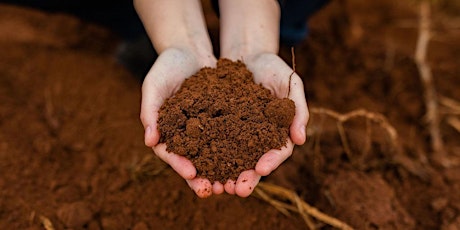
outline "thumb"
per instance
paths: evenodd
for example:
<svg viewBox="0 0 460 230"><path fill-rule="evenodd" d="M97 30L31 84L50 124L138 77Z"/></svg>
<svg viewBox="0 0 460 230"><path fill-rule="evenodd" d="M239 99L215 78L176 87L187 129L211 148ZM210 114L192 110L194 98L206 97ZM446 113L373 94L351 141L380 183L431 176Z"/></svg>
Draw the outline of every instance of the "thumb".
<svg viewBox="0 0 460 230"><path fill-rule="evenodd" d="M144 82L142 88L142 96L140 118L142 123L144 127L145 134L144 135L144 141L146 146L153 147L158 143L160 138L160 134L157 127L157 121L159 116L158 112L164 100L160 95L157 89L154 84L153 85L147 76Z"/></svg>
<svg viewBox="0 0 460 230"><path fill-rule="evenodd" d="M295 72L292 76L290 87L291 87L289 98L294 101L296 107L295 111L295 115L292 123L290 128L291 138L294 143L298 145L302 145L306 139L306 128L308 121L309 117L309 113L305 96L304 88L303 83L299 76Z"/></svg>

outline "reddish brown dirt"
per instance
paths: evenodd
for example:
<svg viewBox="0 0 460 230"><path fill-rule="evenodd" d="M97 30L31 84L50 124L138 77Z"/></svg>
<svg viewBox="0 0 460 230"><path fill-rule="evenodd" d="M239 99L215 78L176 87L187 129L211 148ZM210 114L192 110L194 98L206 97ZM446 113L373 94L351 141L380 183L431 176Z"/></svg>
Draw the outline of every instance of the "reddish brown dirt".
<svg viewBox="0 0 460 230"><path fill-rule="evenodd" d="M236 181L241 172L254 168L260 157L271 149L280 149L286 144L289 133L289 127L292 122L295 112L294 102L289 99L277 99L269 90L254 82L253 75L241 61L234 62L227 59L219 59L216 68L205 67L184 81L181 87L175 95L165 101L159 112L159 130L161 135L160 142L166 143L168 151L188 158L196 167L198 176L209 179L212 183L217 180L224 184L229 179Z"/></svg>
<svg viewBox="0 0 460 230"><path fill-rule="evenodd" d="M113 40L107 31L63 15L50 15L29 10L0 6L0 226L4 229L43 229L43 220L49 220L56 229L131 229L306 229L302 219L295 215L285 216L268 204L253 197L244 199L226 195L199 200L176 173L152 156L152 151L143 145L143 131L138 118L140 94L138 81L112 59ZM310 21L311 31L309 39L296 48L297 71L304 79L309 105L312 110L307 143L296 148L292 157L264 180L294 190L305 200L319 209L359 229L460 229L460 167L445 168L433 163L429 132L426 124L423 89L413 57L417 35L417 9L414 3L393 0L365 1L334 1ZM460 101L458 61L460 57L458 22L459 5L440 0L433 12L434 35L429 47L428 60L433 72L435 87L441 95ZM387 130L374 121L367 122L363 117L356 117L343 124L349 145L348 153L344 148L337 130L337 120L314 112L317 107L325 107L342 113L361 108L384 115L398 133L397 144L390 139ZM460 133L446 121L459 115L445 115L449 111L442 106L441 131L449 157L460 157ZM216 31L215 17L207 9L207 19ZM290 48L284 47L280 53L290 63Z"/></svg>

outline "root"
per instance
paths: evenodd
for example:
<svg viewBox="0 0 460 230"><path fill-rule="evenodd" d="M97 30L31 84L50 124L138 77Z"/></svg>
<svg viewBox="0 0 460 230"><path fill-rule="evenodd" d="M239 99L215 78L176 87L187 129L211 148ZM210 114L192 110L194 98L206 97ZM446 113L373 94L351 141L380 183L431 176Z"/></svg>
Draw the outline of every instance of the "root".
<svg viewBox="0 0 460 230"><path fill-rule="evenodd" d="M290 75L289 78L289 85L287 98L288 97L290 96L291 86L292 77L293 75L296 71L296 67L295 56L294 47L291 47L292 64L292 67L293 71Z"/></svg>
<svg viewBox="0 0 460 230"><path fill-rule="evenodd" d="M45 229L46 230L54 230L54 227L52 223L49 218L48 218L44 216L40 215L39 218L42 225Z"/></svg>
<svg viewBox="0 0 460 230"><path fill-rule="evenodd" d="M446 119L447 123L457 131L460 133L460 119L456 117L451 116Z"/></svg>
<svg viewBox="0 0 460 230"><path fill-rule="evenodd" d="M317 228L311 217L324 223L334 227L338 229L344 229L348 230L353 228L345 223L320 211L316 208L311 206L302 200L300 198L294 191L275 185L268 183L260 182L258 186L254 189L254 196L267 202L273 206L278 210L289 217L289 211L298 213L301 215L309 229L315 229Z"/></svg>
<svg viewBox="0 0 460 230"><path fill-rule="evenodd" d="M396 153L395 155L391 156L391 161L399 165L412 174L424 180L426 180L430 175L427 169L420 163L412 161L409 157L405 155L398 140L398 134L395 128L387 121L386 117L380 114L371 112L361 109L356 110L343 114L337 112L326 108L311 108L310 111L312 114L325 115L337 120L337 127L341 142L345 152L351 161L353 161L353 156L343 124L353 118L364 117L366 120L366 136L365 145L363 148L363 156L368 155L371 149L372 140L371 139L372 131L371 122L375 123L385 130ZM317 143L318 147L319 150L319 143Z"/></svg>
<svg viewBox="0 0 460 230"><path fill-rule="evenodd" d="M443 96L439 96L439 101L442 106L446 108L445 114L452 115L460 115L460 102L457 101L451 98L450 98Z"/></svg>
<svg viewBox="0 0 460 230"><path fill-rule="evenodd" d="M431 18L430 5L430 1L424 1L420 3L420 9L419 32L415 53L415 61L419 71L420 77L424 87L426 113L426 117L429 125L429 129L431 140L431 146L435 159L439 159L442 165L446 166L442 159L446 154L444 150L444 145L439 126L440 121L438 107L438 102L436 90L433 84L432 73L430 67L426 61L426 56L428 44L431 36L430 31Z"/></svg>
<svg viewBox="0 0 460 230"><path fill-rule="evenodd" d="M60 123L56 115L55 108L53 101L52 93L50 89L45 89L44 93L45 105L45 112L44 116L47 124L54 133L59 127L60 125Z"/></svg>
<svg viewBox="0 0 460 230"><path fill-rule="evenodd" d="M311 113L316 114L322 115L326 115L333 118L337 120L337 125L342 143L347 154L351 154L351 153L345 132L343 128L343 124L347 121L353 118L359 117L363 117L378 124L381 127L387 132L393 145L398 147L398 135L396 129L392 126L391 126L387 120L383 115L367 111L368 110L360 109L349 112L345 114L341 114L335 111L329 109L323 108L311 108ZM366 140L367 143L371 140ZM367 137L370 138L370 136Z"/></svg>

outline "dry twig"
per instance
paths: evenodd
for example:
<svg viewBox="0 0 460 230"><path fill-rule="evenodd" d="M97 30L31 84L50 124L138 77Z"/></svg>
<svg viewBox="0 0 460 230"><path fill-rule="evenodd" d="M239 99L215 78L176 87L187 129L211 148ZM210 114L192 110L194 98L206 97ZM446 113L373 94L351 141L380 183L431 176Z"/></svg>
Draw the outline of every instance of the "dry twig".
<svg viewBox="0 0 460 230"><path fill-rule="evenodd" d="M314 207L311 206L302 200L300 198L294 191L275 185L267 183L260 182L258 186L255 190L254 196L263 200L269 203L279 210L283 210L282 213L287 215L288 210L296 212L300 214L306 223L308 228L315 229L315 225L310 217L312 217L320 221L336 228L341 229L349 230L353 228L345 223L320 211Z"/></svg>

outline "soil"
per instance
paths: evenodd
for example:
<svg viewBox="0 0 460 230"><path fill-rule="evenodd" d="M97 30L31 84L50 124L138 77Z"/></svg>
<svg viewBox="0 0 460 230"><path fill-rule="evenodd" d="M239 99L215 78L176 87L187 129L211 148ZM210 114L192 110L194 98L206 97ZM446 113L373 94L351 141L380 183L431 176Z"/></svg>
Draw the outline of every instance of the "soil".
<svg viewBox="0 0 460 230"><path fill-rule="evenodd" d="M166 100L159 112L159 130L161 135L160 142L166 143L168 152L175 153L190 159L197 169L197 176L209 179L212 183L217 180L223 184L230 179L236 181L241 172L254 168L260 157L271 149L280 149L285 146L289 135L289 128L295 114L295 105L293 101L287 98L281 99L276 98L269 90L254 82L253 75L241 61L234 62L227 59L219 59L216 68L205 67L192 76L186 79L174 96Z"/></svg>
<svg viewBox="0 0 460 230"><path fill-rule="evenodd" d="M66 15L44 13L33 10L0 5L0 225L4 229L44 229L52 224L55 229L294 229L306 229L303 219L295 213L286 216L269 204L252 196L245 199L227 195L212 196L206 199L197 198L182 179L153 155L152 150L143 145L143 129L139 120L140 82L114 60L113 55L117 42L109 31ZM452 112L456 103L444 103L446 97L460 102L460 86L459 5L456 1L437 1L433 8L433 33L427 55L434 79L433 84L444 102L440 106L441 118L440 127L446 154L445 159L453 164L448 167L439 166L430 144L430 133L427 125L423 86L413 57L417 38L418 10L416 1L379 0L374 1L341 0L333 1L310 20L310 37L295 49L297 71L304 80L310 112L307 144L296 147L291 158L263 180L292 190L314 207L358 229L460 229L460 167L454 163L460 156L460 134L453 124L459 115ZM355 116L341 123L322 108L344 113L360 109L384 116ZM206 19L210 26L213 41L217 41L217 18L206 3ZM280 54L290 65L290 47L282 47ZM322 229L331 229L326 225L317 225Z"/></svg>

